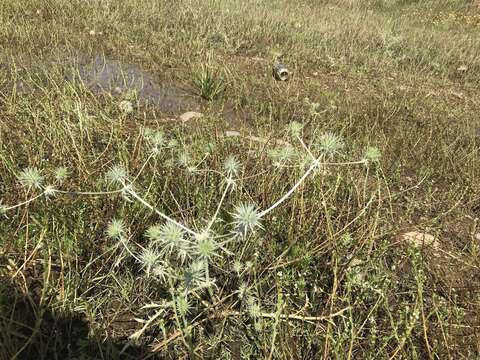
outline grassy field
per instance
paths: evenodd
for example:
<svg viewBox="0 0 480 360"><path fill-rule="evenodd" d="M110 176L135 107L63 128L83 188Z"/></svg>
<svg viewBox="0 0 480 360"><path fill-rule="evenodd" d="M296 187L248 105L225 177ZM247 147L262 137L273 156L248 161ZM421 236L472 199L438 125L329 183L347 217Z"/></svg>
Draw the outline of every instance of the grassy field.
<svg viewBox="0 0 480 360"><path fill-rule="evenodd" d="M460 0L277 0L123 0L3 0L0 9L0 359L480 359L480 5L474 1ZM276 81L271 68L279 60L292 72L289 81Z"/></svg>

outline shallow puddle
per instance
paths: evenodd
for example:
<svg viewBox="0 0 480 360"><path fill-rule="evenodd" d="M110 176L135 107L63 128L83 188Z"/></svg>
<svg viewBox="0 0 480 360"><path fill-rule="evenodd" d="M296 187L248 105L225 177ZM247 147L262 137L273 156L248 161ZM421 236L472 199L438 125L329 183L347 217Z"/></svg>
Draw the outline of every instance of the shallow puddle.
<svg viewBox="0 0 480 360"><path fill-rule="evenodd" d="M148 103L158 107L158 110L167 113L178 113L186 111L198 110L200 106L195 99L195 97L179 87L180 86L170 83L160 83L153 75L149 74L138 67L134 65L123 63L117 60L108 59L102 56L96 56L94 59L78 58L74 60L72 67L74 72L73 77L80 81L90 90L95 93L109 93L116 97L134 90L139 101Z"/></svg>
<svg viewBox="0 0 480 360"><path fill-rule="evenodd" d="M121 99L126 99L133 90L136 94L136 98L141 104L154 106L155 110L173 116L177 116L188 111L205 112L212 112L225 119L233 128L240 128L252 117L248 113L235 108L228 100L224 103L218 102L206 102L183 88L177 83L170 81L163 81L158 77L141 69L139 66L117 60L107 58L101 55L89 57L82 54L72 57L56 55L44 62L22 61L15 64L18 77L14 82L14 90L17 94L24 95L32 94L39 90L34 82L20 80L25 74L50 74L42 77L48 82L51 74L56 72L68 82L80 83L93 93L99 95L106 95Z"/></svg>

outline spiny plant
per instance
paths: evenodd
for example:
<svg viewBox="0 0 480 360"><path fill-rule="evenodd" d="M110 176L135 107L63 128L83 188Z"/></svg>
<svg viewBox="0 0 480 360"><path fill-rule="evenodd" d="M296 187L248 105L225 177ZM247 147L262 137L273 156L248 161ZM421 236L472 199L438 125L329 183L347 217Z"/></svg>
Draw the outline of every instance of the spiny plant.
<svg viewBox="0 0 480 360"><path fill-rule="evenodd" d="M129 259L133 260L143 272L146 279L157 283L167 290L167 296L157 303L147 305L156 312L143 322L143 327L131 335L132 340L138 339L161 317L174 319L179 330L187 338L193 316L206 307L212 306L219 301L215 296L216 291L222 286L212 274L212 268L220 268L227 273L233 272L240 280L239 289L230 296L237 296L242 303L241 312L253 318L255 325L259 330L262 325L261 319L264 314L262 300L255 297L255 292L245 275L253 268L254 259L248 249L268 226L267 216L286 201L305 181L310 175L315 175L318 168L331 165L362 165L368 166L380 160L380 153L375 147L367 147L361 160L333 163L334 157L340 154L344 148L344 141L340 136L330 133L323 134L313 141L314 146L308 146L301 137L303 129L301 124L294 122L289 125L286 130L292 140L296 140L299 146L287 145L277 149L271 161L278 168L290 166L299 168L303 173L293 185L278 199L269 206L263 209L250 202L242 202L233 206L228 212L230 219L220 219L220 213L231 193L235 191L243 173L242 163L233 156L228 156L219 170L210 169L223 179L223 189L219 194L214 214L209 218L192 219L187 222L177 220L149 203L137 188L135 182L152 159L163 154L162 150L170 145L165 133L148 129L143 130L148 156L136 175L131 175L125 166L118 164L111 166L105 174L105 181L108 188L103 191L73 191L60 189L68 175L66 167L56 168L50 179L35 167L27 168L19 173L18 178L21 185L38 193L27 200L15 205L9 206L0 203L0 213L5 215L10 211L43 197L65 194L106 196L120 193L126 200L137 203L155 213L162 221L148 226L143 234L148 243L145 248L135 243L124 218L114 218L105 226L105 236L112 241L117 255L116 266ZM185 152L180 152L181 167L192 167L192 161ZM175 152L171 152L172 157L178 156Z"/></svg>

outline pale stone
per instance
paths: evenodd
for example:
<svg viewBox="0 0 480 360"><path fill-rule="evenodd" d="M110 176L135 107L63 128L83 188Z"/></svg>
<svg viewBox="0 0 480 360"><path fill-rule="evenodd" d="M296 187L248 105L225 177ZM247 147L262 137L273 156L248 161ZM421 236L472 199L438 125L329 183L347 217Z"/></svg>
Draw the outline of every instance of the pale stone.
<svg viewBox="0 0 480 360"><path fill-rule="evenodd" d="M416 247L430 247L430 246L435 249L437 249L440 247L439 243L436 238L432 235L431 234L414 231L410 231L412 232L408 232L401 235L401 238Z"/></svg>
<svg viewBox="0 0 480 360"><path fill-rule="evenodd" d="M184 113L179 117L180 121L185 122L187 122L193 119L201 118L203 115L202 113L190 111Z"/></svg>

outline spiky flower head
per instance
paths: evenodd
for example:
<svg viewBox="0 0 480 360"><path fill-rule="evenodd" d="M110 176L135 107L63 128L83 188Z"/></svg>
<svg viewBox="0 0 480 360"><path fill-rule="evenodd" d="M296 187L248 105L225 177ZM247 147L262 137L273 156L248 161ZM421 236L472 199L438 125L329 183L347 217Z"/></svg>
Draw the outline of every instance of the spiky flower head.
<svg viewBox="0 0 480 360"><path fill-rule="evenodd" d="M174 139L173 139L169 140L169 141L167 145L168 148L174 148L178 146L178 140Z"/></svg>
<svg viewBox="0 0 480 360"><path fill-rule="evenodd" d="M123 165L117 164L112 167L106 174L106 178L109 183L114 183L119 182L121 183L126 181L127 177L127 172Z"/></svg>
<svg viewBox="0 0 480 360"><path fill-rule="evenodd" d="M339 136L335 134L330 132L326 132L319 137L317 144L318 149L324 154L328 156L332 156L340 152L344 147L344 143L343 139Z"/></svg>
<svg viewBox="0 0 480 360"><path fill-rule="evenodd" d="M225 161L223 167L223 168L229 177L234 176L232 175L237 175L240 170L240 166L241 166L238 160L233 156L229 156Z"/></svg>
<svg viewBox="0 0 480 360"><path fill-rule="evenodd" d="M19 173L18 178L22 186L29 188L35 188L39 189L42 185L44 180L44 177L39 169L35 167L28 167L23 170Z"/></svg>
<svg viewBox="0 0 480 360"><path fill-rule="evenodd" d="M247 295L248 297L249 290L248 292L248 287L245 283L241 283L237 291L238 296L242 301Z"/></svg>
<svg viewBox="0 0 480 360"><path fill-rule="evenodd" d="M279 160L282 162L286 162L291 160L295 155L295 150L291 145L287 145L279 149L278 154Z"/></svg>
<svg viewBox="0 0 480 360"><path fill-rule="evenodd" d="M1 200L0 201L0 216L5 215L7 211L7 206L3 204Z"/></svg>
<svg viewBox="0 0 480 360"><path fill-rule="evenodd" d="M368 164L369 163L377 163L380 161L381 155L380 150L376 147L375 147L370 146L366 148L363 156L363 160Z"/></svg>
<svg viewBox="0 0 480 360"><path fill-rule="evenodd" d="M252 297L248 297L247 301L248 307L248 311L251 317L256 318L260 316L261 314L261 308L256 299Z"/></svg>
<svg viewBox="0 0 480 360"><path fill-rule="evenodd" d="M145 270L148 278L149 275L150 277L151 269L155 267L160 256L157 252L150 248L145 248L142 252L139 257L140 263L141 261L142 266Z"/></svg>
<svg viewBox="0 0 480 360"><path fill-rule="evenodd" d="M180 153L177 160L179 165L183 167L189 168L188 167L191 162L191 159L188 153L187 152L184 152Z"/></svg>
<svg viewBox="0 0 480 360"><path fill-rule="evenodd" d="M215 256L219 256L217 252L220 247L211 234L208 234L208 236L204 236L207 234L203 234L202 236L198 236L196 240L195 249L196 252L199 257L204 260L209 260Z"/></svg>
<svg viewBox="0 0 480 360"><path fill-rule="evenodd" d="M190 313L192 307L186 295L177 295L175 298L175 302L176 310L181 316L185 316L189 313Z"/></svg>
<svg viewBox="0 0 480 360"><path fill-rule="evenodd" d="M186 289L191 289L202 284L205 280L205 263L202 261L194 261L183 273L183 279L184 285Z"/></svg>
<svg viewBox="0 0 480 360"><path fill-rule="evenodd" d="M154 149L159 149L166 145L166 141L165 136L163 132L159 130L154 130L148 129L151 131L148 131L145 135L146 140L147 140Z"/></svg>
<svg viewBox="0 0 480 360"><path fill-rule="evenodd" d="M153 242L157 242L160 241L161 231L161 226L159 225L154 225L152 226L151 226L146 230L145 235L149 240Z"/></svg>
<svg viewBox="0 0 480 360"><path fill-rule="evenodd" d="M126 114L131 114L133 111L133 105L130 101L126 100L124 100L119 103L119 107L120 111L121 111Z"/></svg>
<svg viewBox="0 0 480 360"><path fill-rule="evenodd" d="M168 276L168 272L167 267L164 262L157 261L155 265L153 266L152 271L152 276L159 280L163 282L166 278Z"/></svg>
<svg viewBox="0 0 480 360"><path fill-rule="evenodd" d="M65 167L59 167L55 169L54 174L54 178L56 182L60 184L62 183L67 179L68 175L68 169Z"/></svg>
<svg viewBox="0 0 480 360"><path fill-rule="evenodd" d="M293 121L287 125L287 131L291 136L296 137L301 135L304 125L296 121Z"/></svg>
<svg viewBox="0 0 480 360"><path fill-rule="evenodd" d="M47 185L44 190L44 195L47 197L51 197L55 195L57 191L52 185Z"/></svg>
<svg viewBox="0 0 480 360"><path fill-rule="evenodd" d="M183 261L189 256L188 242L185 238L183 230L175 224L170 222L168 222L162 225L161 225L159 229L155 228L154 229L150 228L150 236L158 242L162 249L162 253L169 255L175 252L179 258Z"/></svg>
<svg viewBox="0 0 480 360"><path fill-rule="evenodd" d="M246 237L247 232L254 232L258 228L262 227L260 222L261 218L259 213L256 207L252 204L245 204L243 203L235 207L235 212L232 214L234 219L233 223L235 228L235 232L236 232Z"/></svg>
<svg viewBox="0 0 480 360"><path fill-rule="evenodd" d="M107 227L106 233L109 238L116 240L120 240L124 237L125 233L125 227L123 221L119 219L113 219L109 224Z"/></svg>
<svg viewBox="0 0 480 360"><path fill-rule="evenodd" d="M290 145L288 145L281 148L273 149L268 150L268 155L271 159L273 161L273 165L276 167L282 167L287 162L293 159L295 155L295 151L293 147Z"/></svg>
<svg viewBox="0 0 480 360"><path fill-rule="evenodd" d="M239 260L235 260L233 264L233 270L238 274L240 274L241 273L243 269L243 265Z"/></svg>

